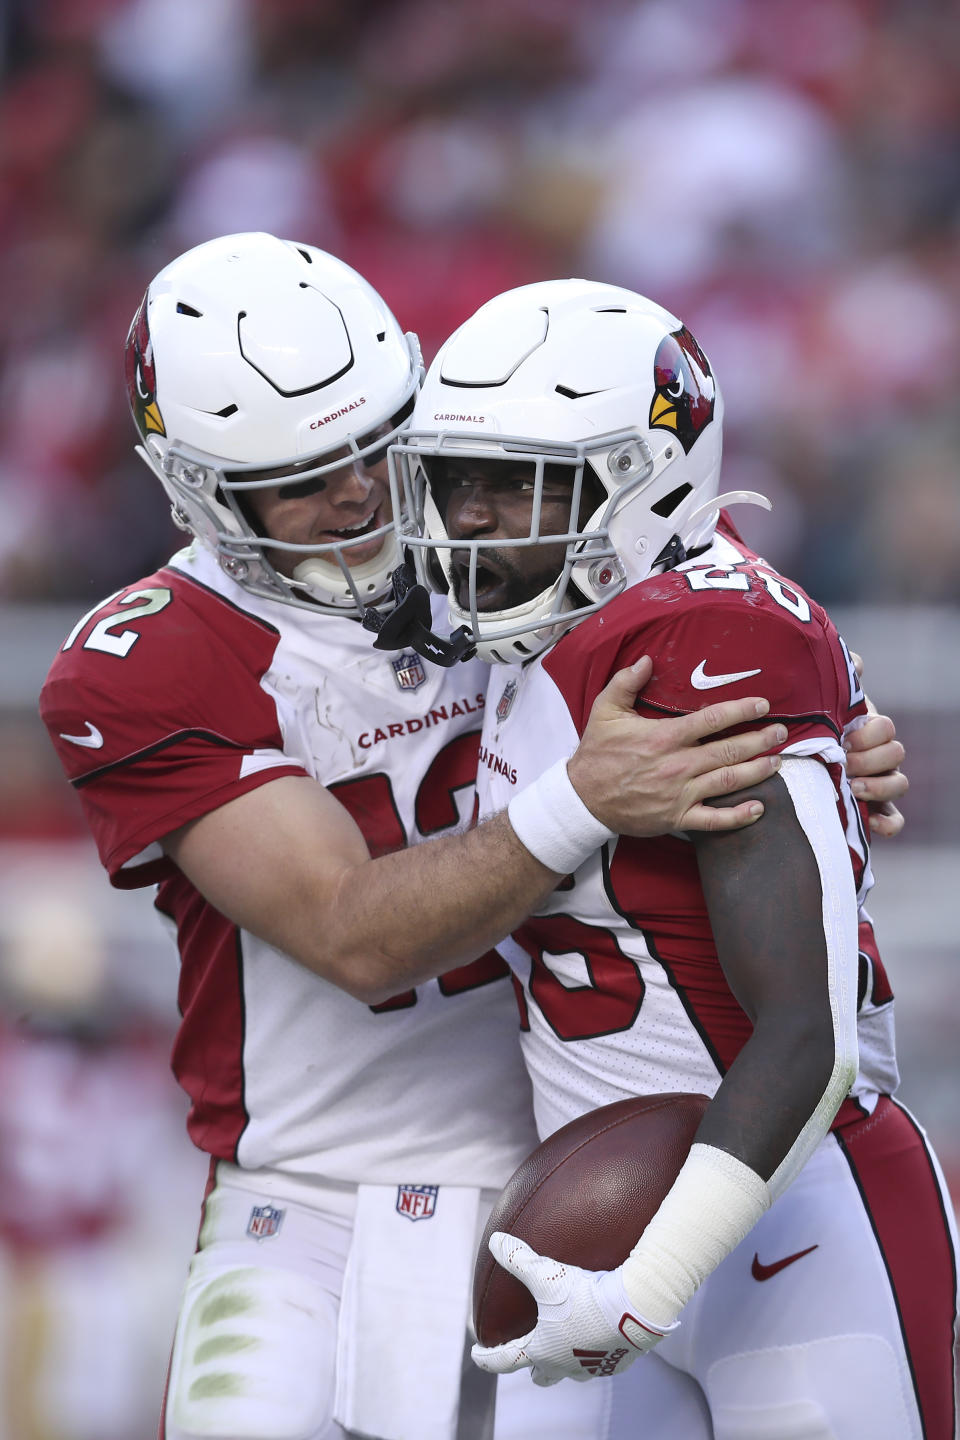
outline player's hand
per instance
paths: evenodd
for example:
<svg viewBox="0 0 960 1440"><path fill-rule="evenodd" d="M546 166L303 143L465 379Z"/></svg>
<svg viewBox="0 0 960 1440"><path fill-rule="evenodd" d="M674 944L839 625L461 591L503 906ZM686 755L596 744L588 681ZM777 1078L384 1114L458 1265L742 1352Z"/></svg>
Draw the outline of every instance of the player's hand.
<svg viewBox="0 0 960 1440"><path fill-rule="evenodd" d="M652 673L652 661L647 657L616 673L596 699L578 749L567 764L570 780L591 812L614 832L635 836L652 836L675 830L716 831L738 829L757 820L764 808L756 799L717 809L702 802L762 783L780 768L780 756L762 754L782 744L788 735L784 726L776 724L734 735L722 734L732 727L756 721L768 712L768 702L757 697L718 702L685 716L654 721L636 713L635 698Z"/></svg>
<svg viewBox="0 0 960 1440"><path fill-rule="evenodd" d="M891 717L879 714L868 694L863 694L871 719L857 731L851 733L845 742L848 778L863 783L850 785L857 798L866 801L870 828L873 833L884 838L893 838L902 831L905 821L895 802L907 792L909 781L900 769L905 753L903 746L895 738L897 732ZM858 678L862 681L865 663L857 652L850 653Z"/></svg>
<svg viewBox="0 0 960 1440"><path fill-rule="evenodd" d="M864 724L846 735L844 745L847 755L847 772L853 793L858 799L866 801L871 832L888 839L899 834L904 824L904 819L895 802L908 792L909 780L900 768L905 756L904 746L896 737L895 725L890 717L874 713Z"/></svg>
<svg viewBox="0 0 960 1440"><path fill-rule="evenodd" d="M621 1271L589 1271L541 1256L523 1241L502 1232L493 1232L488 1245L495 1260L524 1284L538 1304L538 1323L527 1335L495 1347L473 1346L472 1359L481 1369L498 1375L529 1367L535 1384L547 1387L566 1377L580 1381L623 1372L639 1356L655 1346L672 1327L656 1327L635 1314L625 1293Z"/></svg>

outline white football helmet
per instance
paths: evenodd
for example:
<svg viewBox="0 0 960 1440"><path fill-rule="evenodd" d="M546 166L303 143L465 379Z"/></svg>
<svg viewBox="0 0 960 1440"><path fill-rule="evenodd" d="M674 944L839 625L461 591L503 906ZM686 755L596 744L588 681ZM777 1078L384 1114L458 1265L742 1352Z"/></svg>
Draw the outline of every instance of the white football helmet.
<svg viewBox="0 0 960 1440"><path fill-rule="evenodd" d="M720 393L705 355L679 319L641 295L615 286L574 279L533 284L507 292L485 304L443 346L428 371L409 429L391 450L391 482L402 544L412 548L421 580L451 594L451 621L468 627L483 659L508 663L536 655L574 623L609 602L625 588L710 542L722 500L745 497L718 497L723 407ZM532 529L523 539L449 539L430 484L431 462L467 458L490 462L496 456L531 465ZM525 602L494 613L477 608L477 570L483 568L483 550L566 542L566 559L553 584ZM567 466L572 490L567 532L543 533L538 525L545 467ZM453 597L451 553L469 558L469 605L462 609ZM604 496L585 522L579 516L583 491Z"/></svg>
<svg viewBox="0 0 960 1440"><path fill-rule="evenodd" d="M167 265L149 285L126 341L126 375L131 408L142 442L136 449L165 486L176 522L215 552L224 570L253 593L305 607L355 613L390 593L390 573L401 562L393 524L324 545L277 544L260 534L243 499L246 491L285 482L301 485L359 460L377 463L408 418L423 374L417 336L404 333L378 293L354 269L322 250L259 232L225 236L197 246ZM350 568L350 546L369 542L374 533L384 536L378 556ZM290 579L278 572L265 550L303 553Z"/></svg>

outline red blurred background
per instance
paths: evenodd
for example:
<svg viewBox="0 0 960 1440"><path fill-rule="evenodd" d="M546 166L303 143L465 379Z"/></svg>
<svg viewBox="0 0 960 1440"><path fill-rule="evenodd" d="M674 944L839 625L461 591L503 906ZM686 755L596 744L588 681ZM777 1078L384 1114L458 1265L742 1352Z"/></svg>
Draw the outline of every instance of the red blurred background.
<svg viewBox="0 0 960 1440"><path fill-rule="evenodd" d="M876 914L898 998L905 1099L928 1125L960 1191L958 1030L952 897L957 869L960 546L960 11L942 0L484 0L8 0L0 9L0 729L5 760L0 777L0 1440L146 1440L152 1433L178 1288L192 1243L203 1167L182 1136L182 1102L166 1071L176 977L144 898L109 893L35 716L36 693L55 648L83 610L162 561L179 542L160 491L135 456L120 371L125 329L149 278L179 251L221 232L259 228L333 249L376 284L431 358L442 338L494 292L538 278L576 274L628 284L680 313L710 356L727 398L725 488L759 488L776 502L772 515L745 514L747 537L831 609L850 643L866 655L868 690L897 718L912 774L905 837L878 850Z"/></svg>

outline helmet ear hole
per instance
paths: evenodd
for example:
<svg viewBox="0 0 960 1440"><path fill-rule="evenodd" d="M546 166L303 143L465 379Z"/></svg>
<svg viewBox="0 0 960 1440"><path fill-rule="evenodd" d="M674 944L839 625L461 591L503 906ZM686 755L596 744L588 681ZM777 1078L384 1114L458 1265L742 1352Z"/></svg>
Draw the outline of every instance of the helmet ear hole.
<svg viewBox="0 0 960 1440"><path fill-rule="evenodd" d="M684 483L673 490L650 506L651 512L665 519L670 517L692 490L692 484Z"/></svg>

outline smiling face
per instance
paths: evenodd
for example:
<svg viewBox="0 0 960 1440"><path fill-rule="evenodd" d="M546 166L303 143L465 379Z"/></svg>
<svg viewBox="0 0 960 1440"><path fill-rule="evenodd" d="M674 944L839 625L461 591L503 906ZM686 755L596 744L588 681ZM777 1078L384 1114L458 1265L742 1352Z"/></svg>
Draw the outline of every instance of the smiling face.
<svg viewBox="0 0 960 1440"><path fill-rule="evenodd" d="M243 504L258 532L274 540L305 546L343 543L343 556L351 569L377 557L387 538L378 534L365 544L362 537L390 523L391 511L386 462L375 451L376 463L355 459L344 449L345 466L298 482L289 466L280 471L245 472L245 481L282 477L283 483L245 491ZM269 557L276 570L289 578L307 553L268 548ZM316 458L303 462L303 469L317 465Z"/></svg>
<svg viewBox="0 0 960 1440"><path fill-rule="evenodd" d="M470 564L469 551L456 549L456 540L493 542L520 539L530 534L535 488L535 465L530 462L516 462L506 458L477 458L430 460L429 467L431 489L453 547L451 557L454 600L463 611L470 608L469 579ZM553 584L563 568L568 541L531 542L527 545L500 547L493 543L478 552L476 574L478 611L503 611L525 603ZM600 485L585 470L579 515L571 515L574 469L567 464L546 464L544 470L538 534L561 535L577 533L603 498Z"/></svg>

